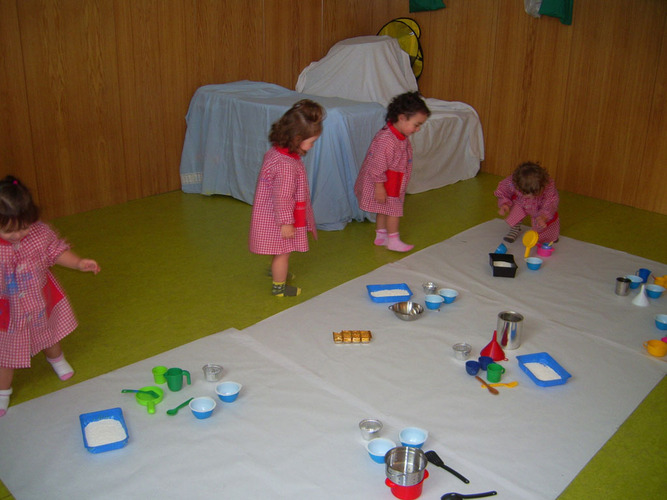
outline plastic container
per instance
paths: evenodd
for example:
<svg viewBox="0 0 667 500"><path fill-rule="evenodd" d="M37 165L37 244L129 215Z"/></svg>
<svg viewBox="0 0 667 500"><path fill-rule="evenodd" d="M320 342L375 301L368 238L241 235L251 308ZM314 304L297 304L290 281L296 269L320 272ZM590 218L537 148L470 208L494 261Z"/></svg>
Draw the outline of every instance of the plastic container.
<svg viewBox="0 0 667 500"><path fill-rule="evenodd" d="M566 384L567 379L572 376L564 369L546 352L537 353L517 356L517 360L521 369L531 378L535 384L544 387ZM539 363L550 368L559 375L559 379L549 380L544 380L537 377L526 365L528 363Z"/></svg>
<svg viewBox="0 0 667 500"><path fill-rule="evenodd" d="M418 483L414 485L410 486L404 486L398 485L394 483L389 479L385 479L385 483L390 489L394 497L398 498L402 500L414 500L420 497L422 493L423 485L424 480L428 478L429 476L428 470L424 470L424 476L422 480Z"/></svg>
<svg viewBox="0 0 667 500"><path fill-rule="evenodd" d="M537 246L537 255L543 257L550 257L551 255L554 251L554 247L552 246L547 245L543 244L541 244Z"/></svg>
<svg viewBox="0 0 667 500"><path fill-rule="evenodd" d="M512 254L503 254L491 253L489 256L490 263L494 277L505 277L514 278L516 274L517 265Z"/></svg>
<svg viewBox="0 0 667 500"><path fill-rule="evenodd" d="M376 302L385 303L408 301L412 297L412 292L406 283L400 283L398 284L385 284L367 285L368 294L372 301ZM375 294L385 292L390 290L396 290L397 295L373 295ZM399 295L397 294L403 292Z"/></svg>
<svg viewBox="0 0 667 500"><path fill-rule="evenodd" d="M129 436L121 408L118 407L79 415L84 445L87 450L92 453L100 453L125 447L129 439ZM91 446L87 440L85 428L91 423L109 419L119 421L125 433L125 438L101 445Z"/></svg>

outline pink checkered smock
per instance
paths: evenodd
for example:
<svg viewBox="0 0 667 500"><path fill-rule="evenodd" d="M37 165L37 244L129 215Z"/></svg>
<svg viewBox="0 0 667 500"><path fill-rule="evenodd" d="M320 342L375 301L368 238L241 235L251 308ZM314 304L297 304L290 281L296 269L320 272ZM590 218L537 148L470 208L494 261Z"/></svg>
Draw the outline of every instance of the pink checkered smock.
<svg viewBox="0 0 667 500"><path fill-rule="evenodd" d="M361 209L367 212L376 213L399 217L403 216L403 207L406 190L411 175L413 154L410 141L389 123L379 131L378 131L370 145L354 186L354 191ZM378 203L375 199L375 184L388 182L388 171L392 174L395 180L399 175L400 181L400 186L395 196L388 196L385 203Z"/></svg>
<svg viewBox="0 0 667 500"><path fill-rule="evenodd" d="M539 233L539 243L547 243L556 241L559 237L560 229L560 222L558 214L559 196L552 178L539 196L527 196L518 189L513 182L511 176L501 180L494 194L498 199L498 207L508 204L511 208L505 220L511 226L518 224L527 216L531 217L532 229ZM535 219L539 216L544 216L547 221L547 227L540 231L535 228Z"/></svg>
<svg viewBox="0 0 667 500"><path fill-rule="evenodd" d="M69 249L69 245L63 240L44 222L37 222L31 226L27 235L16 245L0 238L0 366L8 368L24 368L30 366L31 356L55 344L74 330L77 326L77 321L63 290L52 275L49 269L63 252Z"/></svg>
<svg viewBox="0 0 667 500"><path fill-rule="evenodd" d="M311 231L316 239L317 235L306 172L301 157L297 154L289 154L286 149L273 147L265 154L258 178L254 197L249 236L249 248L252 253L270 255L279 255L296 251L305 252L309 249L307 232ZM281 225L295 225L295 234L293 238L282 238L281 233Z"/></svg>

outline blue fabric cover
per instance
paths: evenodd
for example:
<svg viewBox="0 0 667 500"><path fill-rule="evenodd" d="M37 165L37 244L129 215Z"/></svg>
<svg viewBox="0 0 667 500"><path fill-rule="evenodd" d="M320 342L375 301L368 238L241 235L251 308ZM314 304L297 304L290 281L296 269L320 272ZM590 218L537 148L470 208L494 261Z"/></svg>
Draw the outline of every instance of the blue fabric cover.
<svg viewBox="0 0 667 500"><path fill-rule="evenodd" d="M307 172L317 227L324 230L341 230L351 220L361 221L371 216L359 208L353 189L356 178L371 140L384 123L386 109L378 103L360 102L334 97L325 97L302 94L277 85L263 82L240 81L230 83L204 86L198 89L193 97L186 117L187 127L180 167L182 190L187 193L217 194L228 195L252 205L256 181L264 155L270 146L268 138L270 128L298 99L309 98L326 108L323 134L303 159Z"/></svg>

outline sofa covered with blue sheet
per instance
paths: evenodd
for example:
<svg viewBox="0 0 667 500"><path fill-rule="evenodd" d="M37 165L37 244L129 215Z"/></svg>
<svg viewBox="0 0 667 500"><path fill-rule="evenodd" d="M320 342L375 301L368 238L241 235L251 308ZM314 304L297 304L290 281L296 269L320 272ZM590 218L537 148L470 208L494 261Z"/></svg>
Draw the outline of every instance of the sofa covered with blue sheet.
<svg viewBox="0 0 667 500"><path fill-rule="evenodd" d="M180 167L182 190L187 193L215 194L228 195L252 205L256 181L264 155L270 147L268 136L271 125L276 121L298 100L308 97L321 104L326 110L323 133L304 159L310 186L313 207L318 228L326 230L339 230L352 220L363 221L365 213L359 209L353 190L355 180L373 136L384 124L385 108L379 103L352 101L344 98L316 96L300 93L271 83L248 81L238 81L229 83L203 86L196 91L191 101L186 117L187 127Z"/></svg>

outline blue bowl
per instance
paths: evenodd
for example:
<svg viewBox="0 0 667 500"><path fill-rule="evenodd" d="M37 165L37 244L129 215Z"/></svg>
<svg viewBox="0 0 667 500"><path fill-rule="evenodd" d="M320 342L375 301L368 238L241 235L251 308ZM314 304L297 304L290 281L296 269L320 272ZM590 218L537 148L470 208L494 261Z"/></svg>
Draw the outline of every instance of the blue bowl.
<svg viewBox="0 0 667 500"><path fill-rule="evenodd" d="M234 402L237 398L242 387L243 386L239 383L231 381L227 381L221 383L216 386L216 392L220 400L224 402Z"/></svg>
<svg viewBox="0 0 667 500"><path fill-rule="evenodd" d="M641 277L640 277L636 275L626 275L625 277L629 279L631 281L630 283L630 287L631 289L635 289L639 287L639 285L643 282Z"/></svg>
<svg viewBox="0 0 667 500"><path fill-rule="evenodd" d="M427 439L428 437L428 432L423 429L415 427L408 427L401 430L399 434L399 440L403 446L408 447L421 448Z"/></svg>
<svg viewBox="0 0 667 500"><path fill-rule="evenodd" d="M374 438L366 443L366 447L370 457L374 462L382 464L384 461L385 456L388 451L396 447L396 444L392 441L388 439L384 438Z"/></svg>
<svg viewBox="0 0 667 500"><path fill-rule="evenodd" d="M189 406L194 416L198 419L205 419L211 416L216 405L216 402L212 398L205 396L201 397L196 397L190 401Z"/></svg>
<svg viewBox="0 0 667 500"><path fill-rule="evenodd" d="M458 296L458 292L456 290L449 288L441 288L438 290L438 294L442 296L444 299L445 304L449 304L454 302Z"/></svg>
<svg viewBox="0 0 667 500"><path fill-rule="evenodd" d="M652 284L650 284L645 286L646 294L647 294L649 298L651 298L655 299L660 297L663 293L665 291L665 287L658 285Z"/></svg>
<svg viewBox="0 0 667 500"><path fill-rule="evenodd" d="M655 317L655 321L656 327L660 330L667 330L667 314L657 314Z"/></svg>
<svg viewBox="0 0 667 500"><path fill-rule="evenodd" d="M439 309L441 305L445 300L442 296L435 294L429 294L425 296L425 302L428 309L435 310Z"/></svg>
<svg viewBox="0 0 667 500"><path fill-rule="evenodd" d="M527 257L526 262L528 269L533 270L539 270L543 262L543 260L537 257Z"/></svg>

